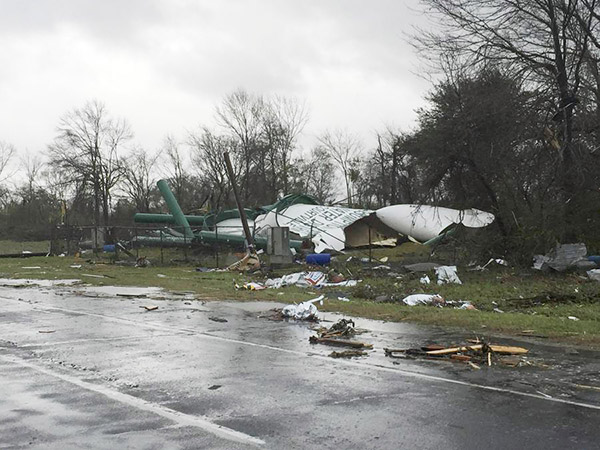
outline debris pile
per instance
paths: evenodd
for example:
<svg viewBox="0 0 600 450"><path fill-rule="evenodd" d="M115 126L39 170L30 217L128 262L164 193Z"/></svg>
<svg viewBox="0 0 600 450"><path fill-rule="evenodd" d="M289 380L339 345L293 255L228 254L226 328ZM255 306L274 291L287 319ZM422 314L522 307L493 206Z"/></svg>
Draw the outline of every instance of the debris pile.
<svg viewBox="0 0 600 450"><path fill-rule="evenodd" d="M596 263L588 258L586 245L581 242L576 244L559 244L546 255L534 255L533 269L542 270L547 270L551 269L555 271L562 272L571 269L576 269L585 270L597 267Z"/></svg>
<svg viewBox="0 0 600 450"><path fill-rule="evenodd" d="M291 285L304 288L310 287L315 288L337 286L352 287L358 284L358 280L349 280L335 281L328 281L327 276L325 273L318 271L313 271L309 272L299 272L286 275L279 278L267 279L264 285L265 287L278 289L285 286L291 286ZM338 280L340 279L338 275Z"/></svg>
<svg viewBox="0 0 600 450"><path fill-rule="evenodd" d="M515 367L527 363L519 357L528 353L527 349L521 347L489 344L483 341L475 340L472 345L468 345L448 347L441 346L434 344L415 349L396 349L384 348L385 355L394 358L402 358L419 357L431 359L437 359L467 362L473 369L479 369L481 365L493 366L491 364L501 364Z"/></svg>
<svg viewBox="0 0 600 450"><path fill-rule="evenodd" d="M354 321L346 319L341 319L329 328L322 328L317 331L317 335L309 338L310 344L321 344L335 346L350 347L354 349L372 349L374 345L357 341L347 340L355 335L359 332L355 329ZM328 356L336 358L359 356L364 356L365 352L354 350L339 352L334 352Z"/></svg>
<svg viewBox="0 0 600 450"><path fill-rule="evenodd" d="M448 283L461 284L462 283L457 274L457 266L440 266L435 269L435 273L438 278L437 284L439 285Z"/></svg>
<svg viewBox="0 0 600 450"><path fill-rule="evenodd" d="M318 302L322 305L325 297L322 295L314 299L306 301L296 305L288 305L283 308L281 312L284 317L293 318L297 320L311 320L315 321L318 320L317 314L318 312L317 308L314 303Z"/></svg>
<svg viewBox="0 0 600 450"><path fill-rule="evenodd" d="M426 306L447 307L453 307L457 309L478 310L471 302L462 300L454 301L445 300L441 295L435 294L411 294L402 300L403 303L409 306L426 305Z"/></svg>

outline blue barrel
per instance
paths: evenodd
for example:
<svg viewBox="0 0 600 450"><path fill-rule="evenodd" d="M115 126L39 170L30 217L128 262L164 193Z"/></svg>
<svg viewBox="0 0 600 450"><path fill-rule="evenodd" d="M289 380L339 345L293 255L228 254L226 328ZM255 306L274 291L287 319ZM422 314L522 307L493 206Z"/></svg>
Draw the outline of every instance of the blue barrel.
<svg viewBox="0 0 600 450"><path fill-rule="evenodd" d="M306 257L306 262L307 264L318 265L324 266L330 264L331 260L331 254L326 253L322 253L320 254L308 254Z"/></svg>
<svg viewBox="0 0 600 450"><path fill-rule="evenodd" d="M103 247L103 251L106 252L111 252L109 253L115 252L115 245L104 245Z"/></svg>

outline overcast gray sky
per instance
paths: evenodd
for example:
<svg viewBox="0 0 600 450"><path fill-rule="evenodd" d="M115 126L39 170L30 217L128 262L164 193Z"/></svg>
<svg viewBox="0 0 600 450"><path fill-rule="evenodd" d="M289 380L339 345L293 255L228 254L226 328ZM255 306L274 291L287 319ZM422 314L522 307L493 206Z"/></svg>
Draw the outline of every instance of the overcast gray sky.
<svg viewBox="0 0 600 450"><path fill-rule="evenodd" d="M374 130L389 124L408 130L414 123L415 109L421 106L429 84L417 75L419 61L405 38L412 26L425 20L418 12L418 0L74 0L0 0L0 139L12 143L21 151L43 152L53 137L60 116L94 98L103 101L112 115L127 118L135 133L135 142L151 150L156 150L168 132L181 139L199 124L214 126L214 106L227 94L240 87L252 93L292 96L307 103L311 116L302 142L310 146L311 138L328 128L342 127L356 133L368 144Z"/></svg>

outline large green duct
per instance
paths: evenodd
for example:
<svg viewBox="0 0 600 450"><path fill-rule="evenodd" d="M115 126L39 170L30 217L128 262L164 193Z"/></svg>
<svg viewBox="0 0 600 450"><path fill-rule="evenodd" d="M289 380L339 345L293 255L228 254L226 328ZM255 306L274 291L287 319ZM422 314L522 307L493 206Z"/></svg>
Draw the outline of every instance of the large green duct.
<svg viewBox="0 0 600 450"><path fill-rule="evenodd" d="M175 217L171 214L164 214L142 213L136 213L134 216L134 222L139 223L156 223L175 224L177 223ZM190 225L204 226L205 222L205 216L201 215L184 215L184 216Z"/></svg>
<svg viewBox="0 0 600 450"><path fill-rule="evenodd" d="M245 237L240 235L217 233L213 231L201 231L196 234L195 243L199 240L205 244L220 244L236 246L243 248L245 243ZM163 237L151 236L137 236L134 240L138 245L161 246L169 247L188 246L192 244L189 239L181 237L170 236L164 235ZM254 237L256 247L266 249L268 240L264 237ZM297 240L290 240L289 246L297 250L301 250L303 241Z"/></svg>
<svg viewBox="0 0 600 450"><path fill-rule="evenodd" d="M192 239L194 236L189 223L186 218L177 201L166 181L163 179L158 181L157 185L168 207L176 222L183 230L184 234L187 239Z"/></svg>

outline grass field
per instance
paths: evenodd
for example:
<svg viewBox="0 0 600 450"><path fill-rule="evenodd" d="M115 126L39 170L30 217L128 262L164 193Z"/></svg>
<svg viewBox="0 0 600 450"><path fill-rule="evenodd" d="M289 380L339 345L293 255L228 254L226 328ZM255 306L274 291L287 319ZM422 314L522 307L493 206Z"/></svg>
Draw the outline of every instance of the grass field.
<svg viewBox="0 0 600 450"><path fill-rule="evenodd" d="M49 241L30 241L18 242L10 240L0 240L0 254L11 254L20 253L24 251L28 251L34 253L45 252L49 252Z"/></svg>
<svg viewBox="0 0 600 450"><path fill-rule="evenodd" d="M229 272L196 272L197 264L181 262L160 266L157 254L152 256L153 263L150 267L134 268L131 262L124 265L116 263L107 258L41 257L21 259L0 259L0 276L12 278L38 278L49 279L78 278L87 283L97 285L157 286L174 291L194 291L199 298L209 300L220 299L246 301L267 300L289 303L307 300L323 293L330 297L318 309L389 321L409 321L460 328L479 335L495 332L544 336L550 339L596 347L600 347L600 283L588 280L580 274L545 274L528 269L508 268L496 265L485 271L470 271L466 268L458 267L462 285L435 285L435 275L429 274L433 284L424 285L419 282L420 274L405 273L399 269L398 263L420 261L428 258L422 247L404 246L394 249L378 250L372 254L376 259L387 255L390 269L371 269L381 262L365 263L359 260L367 255L363 252L353 253L351 262L346 261L347 256L338 257L328 270L362 280L355 288L305 289L294 287L256 291L238 290L234 286L249 281L263 281L268 277L307 269L306 265L295 265L291 268L274 273L249 275ZM469 300L479 309L475 311L425 306L411 307L401 304L402 298L413 293L433 293L442 295L447 300ZM338 301L337 297L343 295L350 298L350 302ZM571 320L569 315L580 320Z"/></svg>

